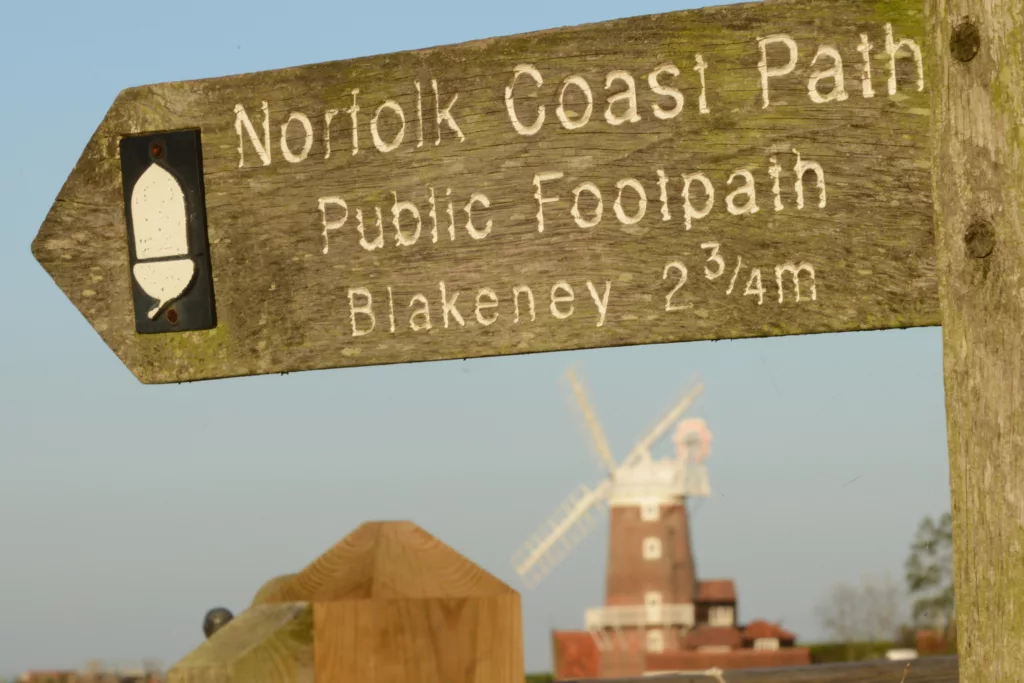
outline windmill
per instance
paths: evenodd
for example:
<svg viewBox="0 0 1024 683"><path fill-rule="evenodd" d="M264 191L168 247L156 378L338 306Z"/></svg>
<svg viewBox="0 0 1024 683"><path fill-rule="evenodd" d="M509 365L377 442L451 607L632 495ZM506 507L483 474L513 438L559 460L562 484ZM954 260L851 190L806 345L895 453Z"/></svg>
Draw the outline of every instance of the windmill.
<svg viewBox="0 0 1024 683"><path fill-rule="evenodd" d="M693 626L696 584L685 498L711 495L704 462L710 450L711 435L704 421L698 418L681 419L703 388L699 383L669 410L632 448L620 464L615 461L595 414L576 375L570 369L568 379L591 436L605 476L594 487L583 484L576 488L547 522L513 557L514 569L527 586L533 588L596 527L595 513L610 508L609 547L605 606L586 610L586 627L596 639L601 650L610 650L612 635L623 638L623 628L633 632L633 639L646 631L647 649L658 650L663 628L686 629ZM675 457L655 459L651 449L674 426Z"/></svg>

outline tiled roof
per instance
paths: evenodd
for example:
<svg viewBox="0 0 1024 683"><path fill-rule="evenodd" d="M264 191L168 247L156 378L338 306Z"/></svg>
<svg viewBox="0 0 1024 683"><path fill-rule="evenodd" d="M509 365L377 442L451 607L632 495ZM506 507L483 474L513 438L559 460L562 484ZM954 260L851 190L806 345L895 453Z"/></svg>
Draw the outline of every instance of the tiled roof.
<svg viewBox="0 0 1024 683"><path fill-rule="evenodd" d="M556 678L560 680L597 679L599 672L599 652L591 634L585 631L556 631L552 633L553 639Z"/></svg>
<svg viewBox="0 0 1024 683"><path fill-rule="evenodd" d="M741 647L743 639L739 630L734 627L724 626L699 626L685 634L684 647L688 649L694 649L704 646L718 646Z"/></svg>
<svg viewBox="0 0 1024 683"><path fill-rule="evenodd" d="M736 594L734 582L728 579L717 579L711 580L698 581L696 602L736 602Z"/></svg>
<svg viewBox="0 0 1024 683"><path fill-rule="evenodd" d="M752 640L760 638L776 638L782 641L789 641L795 639L795 634L786 631L779 626L763 620L756 620L746 625L743 629L743 637L748 640Z"/></svg>

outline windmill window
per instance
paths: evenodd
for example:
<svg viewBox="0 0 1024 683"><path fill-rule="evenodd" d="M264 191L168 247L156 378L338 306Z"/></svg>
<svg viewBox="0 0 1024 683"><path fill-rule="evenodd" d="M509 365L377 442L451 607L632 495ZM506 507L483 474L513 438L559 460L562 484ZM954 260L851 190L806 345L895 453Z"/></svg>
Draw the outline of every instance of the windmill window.
<svg viewBox="0 0 1024 683"><path fill-rule="evenodd" d="M660 505L656 502L642 503L640 511L641 520L646 522L657 521L660 516Z"/></svg>
<svg viewBox="0 0 1024 683"><path fill-rule="evenodd" d="M659 629L648 630L646 636L646 650L650 653L662 653L664 650L664 638L663 631Z"/></svg>
<svg viewBox="0 0 1024 683"><path fill-rule="evenodd" d="M662 554L662 547L661 540L656 537L649 537L644 539L642 547L642 555L644 560L657 560L661 558Z"/></svg>
<svg viewBox="0 0 1024 683"><path fill-rule="evenodd" d="M650 625L660 624L663 622L662 605L662 596L660 592L654 591L649 591L644 594L645 612L645 621Z"/></svg>

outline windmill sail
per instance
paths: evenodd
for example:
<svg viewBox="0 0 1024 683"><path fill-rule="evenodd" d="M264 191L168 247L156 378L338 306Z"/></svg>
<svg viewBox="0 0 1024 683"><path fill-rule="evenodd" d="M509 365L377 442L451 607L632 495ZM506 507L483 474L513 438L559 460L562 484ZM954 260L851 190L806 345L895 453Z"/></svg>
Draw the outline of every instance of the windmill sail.
<svg viewBox="0 0 1024 683"><path fill-rule="evenodd" d="M617 466L606 439L594 412L590 406L582 385L571 369L567 374L574 394L593 438L594 444L601 459L609 474L613 475Z"/></svg>
<svg viewBox="0 0 1024 683"><path fill-rule="evenodd" d="M637 463L638 460L650 459L650 447L654 445L672 425L678 419L689 409L693 402L703 389L703 385L699 384L693 389L669 411L665 415L633 448L622 463L621 468L626 468Z"/></svg>
<svg viewBox="0 0 1024 683"><path fill-rule="evenodd" d="M532 538L513 557L514 569L529 587L534 586L545 576L574 548L592 531L596 524L593 514L604 507L611 488L611 479L603 481L595 490L583 485L575 490Z"/></svg>

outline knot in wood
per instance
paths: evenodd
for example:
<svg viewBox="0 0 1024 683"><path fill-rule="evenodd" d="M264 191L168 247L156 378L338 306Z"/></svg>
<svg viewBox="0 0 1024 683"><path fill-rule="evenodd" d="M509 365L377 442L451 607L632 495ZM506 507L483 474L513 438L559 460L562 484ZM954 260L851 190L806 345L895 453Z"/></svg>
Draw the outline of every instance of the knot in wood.
<svg viewBox="0 0 1024 683"><path fill-rule="evenodd" d="M950 50L953 57L959 61L965 63L970 61L976 56L980 49L981 37L979 27L969 19L965 18L954 29L950 41Z"/></svg>
<svg viewBox="0 0 1024 683"><path fill-rule="evenodd" d="M967 229L964 236L965 245L969 256L976 259L986 258L991 254L994 249L995 243L995 237L994 230L991 224L982 219L977 219L970 224Z"/></svg>

